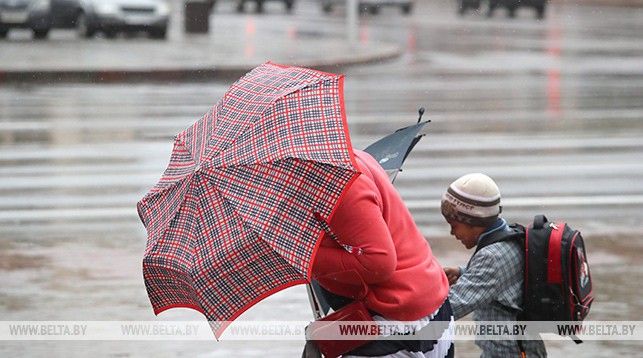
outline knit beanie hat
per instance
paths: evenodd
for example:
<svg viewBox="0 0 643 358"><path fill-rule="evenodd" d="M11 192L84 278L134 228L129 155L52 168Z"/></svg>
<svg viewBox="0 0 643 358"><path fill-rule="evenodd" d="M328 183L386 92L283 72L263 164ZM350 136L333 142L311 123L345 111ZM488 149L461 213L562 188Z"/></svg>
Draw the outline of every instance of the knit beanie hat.
<svg viewBox="0 0 643 358"><path fill-rule="evenodd" d="M442 198L441 205L441 209L443 216L447 219L453 220L473 226L478 226L487 227L495 223L501 211L499 189L493 180L489 177L480 173L472 173L460 177L451 184Z"/></svg>

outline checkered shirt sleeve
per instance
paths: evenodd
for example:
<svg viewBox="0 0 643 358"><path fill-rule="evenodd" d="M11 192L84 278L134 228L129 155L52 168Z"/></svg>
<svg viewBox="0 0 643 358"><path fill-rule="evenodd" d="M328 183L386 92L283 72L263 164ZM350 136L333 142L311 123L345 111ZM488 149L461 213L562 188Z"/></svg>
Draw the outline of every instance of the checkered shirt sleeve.
<svg viewBox="0 0 643 358"><path fill-rule="evenodd" d="M484 247L470 259L468 267L450 291L449 297L455 318L459 319L475 310L473 317L474 321L515 321L522 304L522 288L524 277L524 260L519 243L512 241L503 241ZM520 357L518 342L509 340L482 340L476 339L476 344L483 350L481 358L496 357ZM547 357L544 342L538 337L533 337L522 342L528 357L539 358Z"/></svg>
<svg viewBox="0 0 643 358"><path fill-rule="evenodd" d="M522 303L522 287L524 274L523 267L523 257L518 243L506 241L484 247L472 257L465 272L451 288L449 298L456 319L460 319L473 311L477 311L478 315L487 317L476 317L481 320L491 321L504 320L509 318L497 310L485 309L497 304L519 310ZM494 318L494 312L499 312Z"/></svg>

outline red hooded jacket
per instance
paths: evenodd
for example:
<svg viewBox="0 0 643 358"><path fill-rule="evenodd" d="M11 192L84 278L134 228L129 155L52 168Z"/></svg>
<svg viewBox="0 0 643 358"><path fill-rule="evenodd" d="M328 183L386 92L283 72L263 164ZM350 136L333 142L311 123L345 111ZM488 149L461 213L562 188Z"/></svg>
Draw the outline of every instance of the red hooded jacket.
<svg viewBox="0 0 643 358"><path fill-rule="evenodd" d="M430 246L417 227L411 215L383 169L369 154L355 149L358 170L362 173L344 195L330 223L331 228L342 244L360 248L361 254L350 253L325 234L314 260L312 275L328 291L351 298L364 298L368 308L388 318L403 321L413 321L435 312L446 299L449 289L448 281L441 267L433 255Z"/></svg>

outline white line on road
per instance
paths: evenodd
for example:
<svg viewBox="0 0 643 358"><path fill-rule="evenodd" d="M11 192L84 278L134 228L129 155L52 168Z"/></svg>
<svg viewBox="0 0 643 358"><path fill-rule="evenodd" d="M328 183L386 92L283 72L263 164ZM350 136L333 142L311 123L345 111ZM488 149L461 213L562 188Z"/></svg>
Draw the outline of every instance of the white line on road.
<svg viewBox="0 0 643 358"><path fill-rule="evenodd" d="M135 218L138 216L136 207L130 207L98 208L71 208L62 209L56 208L48 209L26 210L18 210L0 211L0 221L6 221L39 220L70 219L97 219L124 218Z"/></svg>
<svg viewBox="0 0 643 358"><path fill-rule="evenodd" d="M536 197L510 198L502 198L503 206L510 207L550 206L582 206L605 205L624 205L643 204L643 195L604 195L602 196L558 196ZM439 207L439 200L414 200L405 200L406 205L410 209L435 208Z"/></svg>
<svg viewBox="0 0 643 358"><path fill-rule="evenodd" d="M135 206L99 208L59 208L28 210L0 210L0 222L31 220L72 219L98 219L121 218L137 218L137 212ZM643 204L643 195L606 195L604 196L560 196L538 197L508 198L503 200L503 205L508 207L551 206L582 206L605 205L634 205ZM410 209L435 208L439 207L439 200L405 200L406 205Z"/></svg>

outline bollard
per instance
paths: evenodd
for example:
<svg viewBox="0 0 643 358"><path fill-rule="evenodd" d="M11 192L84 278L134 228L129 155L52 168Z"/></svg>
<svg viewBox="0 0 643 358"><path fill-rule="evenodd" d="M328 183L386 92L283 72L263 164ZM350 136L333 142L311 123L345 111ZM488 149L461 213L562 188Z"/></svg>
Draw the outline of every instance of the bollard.
<svg viewBox="0 0 643 358"><path fill-rule="evenodd" d="M210 1L186 0L184 4L184 22L185 32L190 33L209 33L209 18L212 6Z"/></svg>

